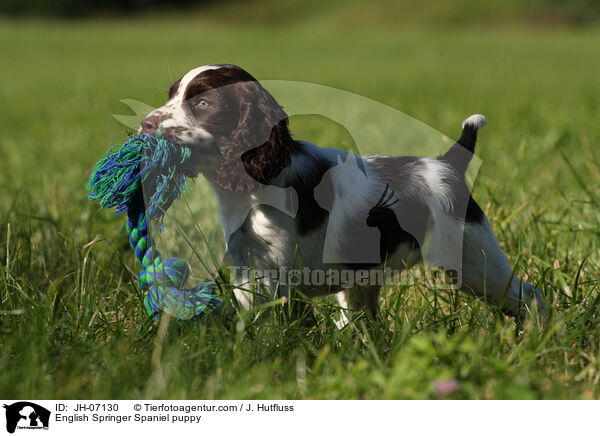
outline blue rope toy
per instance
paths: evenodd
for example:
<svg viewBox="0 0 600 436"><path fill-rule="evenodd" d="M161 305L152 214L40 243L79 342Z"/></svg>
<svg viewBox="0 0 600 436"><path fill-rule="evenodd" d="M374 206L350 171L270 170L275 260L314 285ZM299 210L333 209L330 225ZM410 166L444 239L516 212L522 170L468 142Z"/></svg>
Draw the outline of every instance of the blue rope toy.
<svg viewBox="0 0 600 436"><path fill-rule="evenodd" d="M174 145L159 136L140 134L131 138L118 148L111 149L96 165L86 187L92 192L87 196L92 200L99 200L101 208L116 208L115 215L127 211L128 220L126 227L130 237L129 242L143 268L138 275L140 288L146 292L144 302L147 314L157 321L161 311L181 320L187 320L198 317L221 305L214 283L206 282L190 289L183 289L191 271L186 262L178 258L163 259L149 236L148 229L149 222L156 220L160 223L167 209L187 189L186 176L194 178L192 153L189 148ZM143 204L146 193L147 205Z"/></svg>

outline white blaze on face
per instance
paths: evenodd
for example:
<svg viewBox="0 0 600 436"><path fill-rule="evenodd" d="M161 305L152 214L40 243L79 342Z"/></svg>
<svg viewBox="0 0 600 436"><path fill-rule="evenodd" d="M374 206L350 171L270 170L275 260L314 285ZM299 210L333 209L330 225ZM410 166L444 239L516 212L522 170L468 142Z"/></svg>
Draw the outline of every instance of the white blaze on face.
<svg viewBox="0 0 600 436"><path fill-rule="evenodd" d="M219 69L222 65L209 65L193 69L186 73L182 79L174 96L163 106L153 111L148 116L154 115L163 119L161 125L163 129L174 128L180 130L175 134L180 143L198 143L211 139L212 135L204 129L196 125L188 113L184 108L186 91L191 81L204 71Z"/></svg>
<svg viewBox="0 0 600 436"><path fill-rule="evenodd" d="M186 91L189 84L194 78L200 74L205 71L218 69L224 67L221 65L208 65L193 69L184 75L180 83L176 93L169 104L176 104L180 106L182 105L184 96Z"/></svg>

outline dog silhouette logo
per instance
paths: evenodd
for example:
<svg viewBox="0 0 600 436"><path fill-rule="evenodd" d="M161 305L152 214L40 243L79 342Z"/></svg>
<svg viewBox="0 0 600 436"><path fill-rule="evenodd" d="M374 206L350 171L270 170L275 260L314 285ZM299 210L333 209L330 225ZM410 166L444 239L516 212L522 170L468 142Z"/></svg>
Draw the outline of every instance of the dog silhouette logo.
<svg viewBox="0 0 600 436"><path fill-rule="evenodd" d="M337 164L325 172L320 182L314 189L314 198L318 205L329 212L329 220L323 250L323 262L333 264L379 264L382 260L380 254L380 230L367 223L371 204L361 201L368 195L364 189L369 179L362 157L348 151L344 159L338 155ZM344 220L345 216L352 216L352 220ZM352 214L348 214L348 210L352 210Z"/></svg>
<svg viewBox="0 0 600 436"><path fill-rule="evenodd" d="M16 429L48 429L50 416L51 412L43 407L31 402L21 401L23 402L17 402L10 405L2 405L6 410L6 428L9 433L14 433Z"/></svg>

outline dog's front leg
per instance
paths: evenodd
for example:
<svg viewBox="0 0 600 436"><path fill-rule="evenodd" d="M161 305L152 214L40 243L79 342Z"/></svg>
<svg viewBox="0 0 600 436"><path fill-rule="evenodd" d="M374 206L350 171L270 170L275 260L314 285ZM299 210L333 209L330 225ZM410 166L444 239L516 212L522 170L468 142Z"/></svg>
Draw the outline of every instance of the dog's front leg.
<svg viewBox="0 0 600 436"><path fill-rule="evenodd" d="M376 319L379 311L379 298L381 286L375 285L373 286L357 286L347 289L341 291L336 294L337 299L340 306L340 319L335 322L336 326L341 329L348 324L353 312L363 310L372 319Z"/></svg>

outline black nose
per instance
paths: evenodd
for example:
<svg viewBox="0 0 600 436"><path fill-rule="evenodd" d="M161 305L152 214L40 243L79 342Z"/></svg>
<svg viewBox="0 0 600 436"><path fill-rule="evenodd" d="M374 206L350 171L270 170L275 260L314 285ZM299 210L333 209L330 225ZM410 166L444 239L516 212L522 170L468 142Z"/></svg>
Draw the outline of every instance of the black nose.
<svg viewBox="0 0 600 436"><path fill-rule="evenodd" d="M155 117L148 117L141 122L141 126L140 133L148 133L153 134L155 133L158 126L158 119Z"/></svg>

